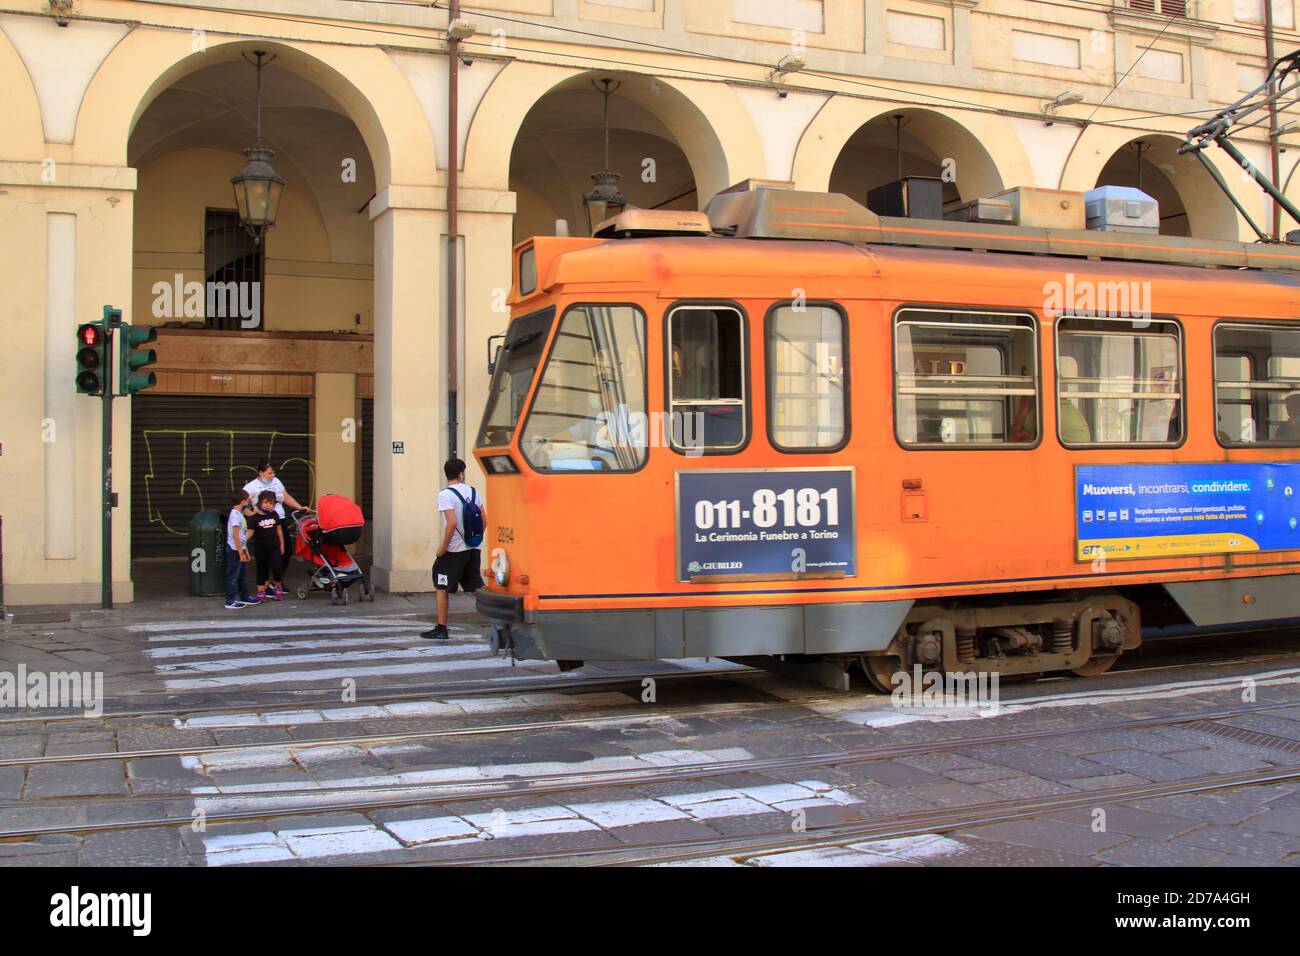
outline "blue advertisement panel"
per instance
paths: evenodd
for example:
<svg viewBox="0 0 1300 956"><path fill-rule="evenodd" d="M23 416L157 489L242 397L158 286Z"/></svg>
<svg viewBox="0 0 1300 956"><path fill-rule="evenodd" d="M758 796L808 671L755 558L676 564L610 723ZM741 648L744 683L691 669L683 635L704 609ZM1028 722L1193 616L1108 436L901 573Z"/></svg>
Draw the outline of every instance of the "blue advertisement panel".
<svg viewBox="0 0 1300 956"><path fill-rule="evenodd" d="M842 577L855 575L854 469L793 469L704 471L686 470L677 472L677 504L678 580L685 581L742 580L790 580L811 577Z"/></svg>
<svg viewBox="0 0 1300 956"><path fill-rule="evenodd" d="M1076 466L1076 532L1079 561L1092 560L1104 554L1108 559L1141 559L1300 549L1300 504L1295 496L1300 487L1300 463L1211 463L1207 464Z"/></svg>

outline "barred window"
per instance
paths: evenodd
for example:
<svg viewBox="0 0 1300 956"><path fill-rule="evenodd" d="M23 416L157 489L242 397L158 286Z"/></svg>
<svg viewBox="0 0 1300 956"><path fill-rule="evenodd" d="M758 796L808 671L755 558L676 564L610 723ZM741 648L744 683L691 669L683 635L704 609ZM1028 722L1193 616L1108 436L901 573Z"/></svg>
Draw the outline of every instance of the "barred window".
<svg viewBox="0 0 1300 956"><path fill-rule="evenodd" d="M1130 320L1065 317L1057 321L1058 430L1062 443L1070 447L1120 444L1177 445L1183 438L1181 332L1176 322L1155 320L1139 326Z"/></svg>
<svg viewBox="0 0 1300 956"><path fill-rule="evenodd" d="M1021 313L906 308L895 316L896 426L899 441L906 447L996 446L1001 447L1030 447L1039 439L1037 330L1033 316Z"/></svg>
<svg viewBox="0 0 1300 956"><path fill-rule="evenodd" d="M832 306L808 305L799 309L789 306L776 307L769 315L767 333L767 362L770 440L777 449L785 451L810 451L839 448L847 436L847 374L845 358L846 321L843 314Z"/></svg>
<svg viewBox="0 0 1300 956"><path fill-rule="evenodd" d="M669 364L668 389L672 444L678 450L697 453L735 451L745 445L748 435L745 389L745 319L735 308L690 306L674 309L669 318Z"/></svg>
<svg viewBox="0 0 1300 956"><path fill-rule="evenodd" d="M1300 329L1263 325L1231 324L1224 323L1215 328L1216 431L1220 444L1227 446L1264 445L1300 447Z"/></svg>

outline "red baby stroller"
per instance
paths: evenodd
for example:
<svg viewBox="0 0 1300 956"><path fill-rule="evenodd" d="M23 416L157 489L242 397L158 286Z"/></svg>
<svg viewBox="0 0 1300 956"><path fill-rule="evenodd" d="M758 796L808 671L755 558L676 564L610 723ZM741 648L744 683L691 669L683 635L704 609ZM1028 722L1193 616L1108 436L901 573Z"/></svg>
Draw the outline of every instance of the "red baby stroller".
<svg viewBox="0 0 1300 956"><path fill-rule="evenodd" d="M373 592L359 566L346 549L346 545L356 543L360 538L365 524L360 506L340 495L324 494L319 497L316 511L298 510L291 513L297 529L296 555L316 566L308 583L297 588L297 597L305 600L313 590L329 590L332 604L348 604L350 585L360 582L360 599L373 601Z"/></svg>

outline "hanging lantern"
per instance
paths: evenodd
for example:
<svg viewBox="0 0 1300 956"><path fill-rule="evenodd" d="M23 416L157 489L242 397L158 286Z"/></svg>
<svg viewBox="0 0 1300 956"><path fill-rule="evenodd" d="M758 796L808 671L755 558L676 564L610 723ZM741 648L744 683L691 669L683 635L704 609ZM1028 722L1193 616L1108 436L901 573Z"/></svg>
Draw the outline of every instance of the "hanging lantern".
<svg viewBox="0 0 1300 956"><path fill-rule="evenodd" d="M629 204L617 185L622 176L610 169L609 156L609 97L620 84L607 78L598 82L604 99L603 114L604 148L604 161L602 169L592 174L594 188L582 198L588 222L589 234L593 234L600 223L622 212Z"/></svg>
<svg viewBox="0 0 1300 956"><path fill-rule="evenodd" d="M241 223L257 243L275 224L279 205L285 182L269 162L274 152L267 148L254 147L242 150L249 161L242 170L231 178L238 213Z"/></svg>
<svg viewBox="0 0 1300 956"><path fill-rule="evenodd" d="M583 200L587 215L590 234L594 234L596 226L607 219L617 215L625 209L628 203L617 186L622 176L606 168L591 175L596 184L592 191L584 196Z"/></svg>
<svg viewBox="0 0 1300 956"><path fill-rule="evenodd" d="M285 181L270 163L274 151L263 145L261 135L262 89L261 76L264 63L270 61L264 51L254 51L253 55L257 73L256 100L257 115L256 126L256 145L242 150L248 162L231 180L240 222L253 238L259 245L267 231L275 225L279 205Z"/></svg>

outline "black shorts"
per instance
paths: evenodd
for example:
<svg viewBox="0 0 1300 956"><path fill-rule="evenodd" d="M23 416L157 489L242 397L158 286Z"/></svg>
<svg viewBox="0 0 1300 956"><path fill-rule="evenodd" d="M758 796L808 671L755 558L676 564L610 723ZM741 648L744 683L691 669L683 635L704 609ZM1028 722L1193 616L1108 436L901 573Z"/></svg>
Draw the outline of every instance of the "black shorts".
<svg viewBox="0 0 1300 956"><path fill-rule="evenodd" d="M269 581L282 582L283 568L283 559L278 542L271 546L255 546L253 553L256 564L256 582L259 586Z"/></svg>
<svg viewBox="0 0 1300 956"><path fill-rule="evenodd" d="M472 592L484 587L480 569L481 563L481 550L476 548L458 552L448 552L435 560L432 573L436 590L446 590L450 593L455 593L458 587L467 592Z"/></svg>

